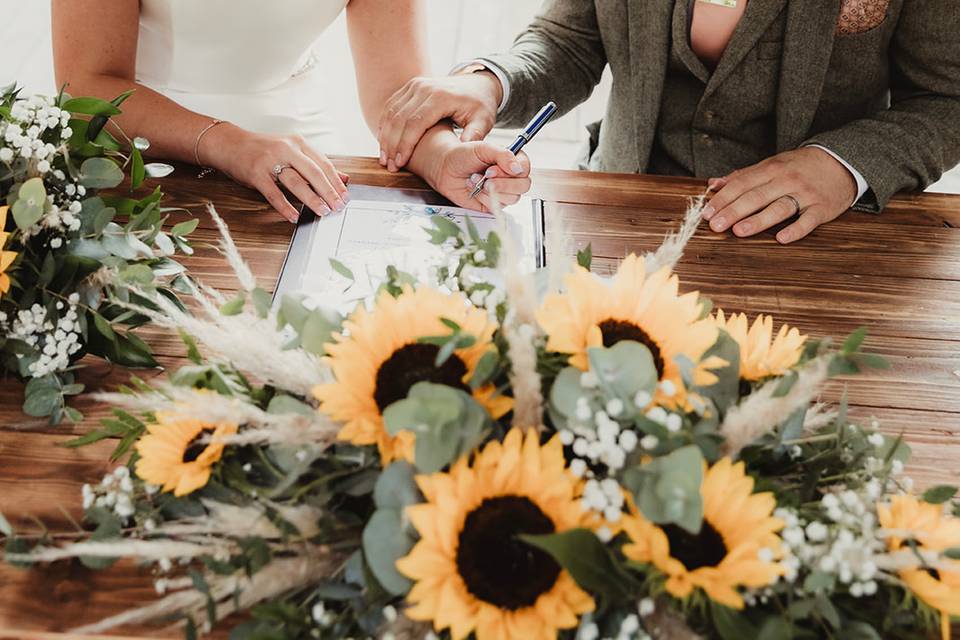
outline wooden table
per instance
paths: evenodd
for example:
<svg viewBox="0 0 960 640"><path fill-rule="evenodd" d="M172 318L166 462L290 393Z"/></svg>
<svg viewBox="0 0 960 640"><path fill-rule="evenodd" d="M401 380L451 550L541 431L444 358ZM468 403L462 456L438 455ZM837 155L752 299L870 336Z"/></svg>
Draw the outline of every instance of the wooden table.
<svg viewBox="0 0 960 640"><path fill-rule="evenodd" d="M865 348L888 358L893 367L829 385L823 398L836 401L846 384L854 418L878 417L888 433L903 433L915 451L910 470L919 487L957 481L960 470L960 197L910 193L897 198L882 216L850 213L795 246L778 246L772 232L747 240L704 230L692 240L678 269L685 290L698 289L726 310L770 314L814 337L842 337L864 324L870 330ZM108 410L84 397L75 404L88 416L82 424L53 427L19 413L22 389L10 379L0 383L0 509L19 530L37 530L27 515L38 517L53 531L71 530L69 518L80 519L80 485L98 481L107 470L111 441L72 451L55 445L94 428ZM533 192L546 201L547 224L562 224L577 249L592 244L597 269L609 272L626 253L650 250L679 223L688 197L700 193L704 184L694 180L554 171L537 172ZM57 633L115 613L154 596L148 572L126 564L105 572L91 572L76 564L61 564L29 573L0 566L0 638L66 638L54 633L31 636L17 628ZM255 194L218 176L195 179L195 169L185 166L161 182L169 204L184 207L202 218L195 237L196 255L183 260L195 276L225 291L235 287L226 265L212 247L217 235L204 211L204 203L214 201L263 287L274 287L292 229ZM355 183L408 188L424 188L417 177L385 173L373 160L341 158L337 163ZM184 348L175 335L155 329L141 331L166 368L183 363ZM111 389L129 379L130 371L92 362L81 376L90 389ZM159 371L138 371L146 380L163 374ZM128 636L146 637L143 630L125 630Z"/></svg>

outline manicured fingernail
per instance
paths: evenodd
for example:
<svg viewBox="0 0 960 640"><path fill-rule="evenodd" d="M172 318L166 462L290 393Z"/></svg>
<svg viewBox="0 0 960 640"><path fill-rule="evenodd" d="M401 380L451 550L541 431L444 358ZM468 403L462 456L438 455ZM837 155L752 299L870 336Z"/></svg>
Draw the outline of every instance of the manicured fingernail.
<svg viewBox="0 0 960 640"><path fill-rule="evenodd" d="M484 191L488 193L492 193L494 188L493 183L488 181L484 183Z"/></svg>
<svg viewBox="0 0 960 640"><path fill-rule="evenodd" d="M743 224L735 227L735 231L737 235L744 236L752 234L752 229L751 225L747 224Z"/></svg>
<svg viewBox="0 0 960 640"><path fill-rule="evenodd" d="M722 216L711 220L710 225L711 229L718 232L722 231L726 228L726 224L725 220Z"/></svg>
<svg viewBox="0 0 960 640"><path fill-rule="evenodd" d="M510 170L512 174L517 175L521 174L523 171L523 169L519 162L513 162L510 166Z"/></svg>
<svg viewBox="0 0 960 640"><path fill-rule="evenodd" d="M708 221L714 216L716 212L715 208L711 204L707 204L702 211L702 217Z"/></svg>
<svg viewBox="0 0 960 640"><path fill-rule="evenodd" d="M346 192L342 195L342 199L344 203L348 203L351 201L351 197L349 193L350 192Z"/></svg>
<svg viewBox="0 0 960 640"><path fill-rule="evenodd" d="M384 166L385 166L387 162L387 158L386 153L385 151L381 151L379 159L379 163Z"/></svg>
<svg viewBox="0 0 960 640"><path fill-rule="evenodd" d="M403 164L402 163L402 155L401 153L397 153L395 157L395 161L398 166Z"/></svg>
<svg viewBox="0 0 960 640"><path fill-rule="evenodd" d="M472 184L476 184L482 178L481 174L477 173L473 173L468 180L468 182Z"/></svg>
<svg viewBox="0 0 960 640"><path fill-rule="evenodd" d="M469 179L465 180L465 184L468 189L472 189L475 185L474 180L473 182L472 178L467 178Z"/></svg>
<svg viewBox="0 0 960 640"><path fill-rule="evenodd" d="M484 175L488 178L492 178L496 175L496 171L495 167L491 167L486 170Z"/></svg>
<svg viewBox="0 0 960 640"><path fill-rule="evenodd" d="M781 233L777 235L777 240L782 244L789 244L792 240L791 235L785 232L781 232Z"/></svg>

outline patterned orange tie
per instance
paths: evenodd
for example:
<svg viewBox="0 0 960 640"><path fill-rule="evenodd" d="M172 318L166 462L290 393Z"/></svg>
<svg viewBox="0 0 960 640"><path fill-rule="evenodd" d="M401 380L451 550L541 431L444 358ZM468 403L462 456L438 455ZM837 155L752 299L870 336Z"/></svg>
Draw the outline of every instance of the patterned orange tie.
<svg viewBox="0 0 960 640"><path fill-rule="evenodd" d="M747 0L695 0L693 4L693 12L691 30L691 47L697 56L710 67L716 67L746 9Z"/></svg>

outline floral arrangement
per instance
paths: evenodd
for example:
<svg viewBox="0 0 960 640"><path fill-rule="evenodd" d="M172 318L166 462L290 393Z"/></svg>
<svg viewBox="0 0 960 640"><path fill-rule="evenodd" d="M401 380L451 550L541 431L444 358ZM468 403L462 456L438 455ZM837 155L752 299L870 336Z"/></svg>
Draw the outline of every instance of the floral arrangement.
<svg viewBox="0 0 960 640"><path fill-rule="evenodd" d="M449 262L435 267L435 282L418 282L392 269L379 293L345 318L290 296L272 306L225 233L222 245L242 288L231 300L210 288L194 287L195 316L157 295L154 308L126 306L182 333L192 362L161 384L103 396L117 406L115 417L83 441L115 436L131 457L97 487L84 487L85 519L96 528L88 539L67 542L8 533L6 560L20 564L75 557L96 567L125 556L152 564L159 600L80 630L88 633L145 621L178 619L190 639L237 610L250 613L231 639L372 637L500 640L542 638L927 638L960 614L960 521L952 487L936 487L917 497L902 469L910 451L902 440L850 422L844 404L832 409L814 401L826 378L884 364L861 350L862 330L836 347L769 319L724 314L695 292L683 293L673 267L701 218L694 204L681 231L652 254L626 257L609 280L591 274L589 250L536 275L522 272L509 234L483 236L438 217L430 234L448 250Z"/></svg>
<svg viewBox="0 0 960 640"><path fill-rule="evenodd" d="M162 229L168 213L160 204L160 189L141 199L96 193L119 186L129 168L131 190L140 187L146 175L160 177L173 170L167 165L144 163L142 153L149 145L142 137L128 142L128 152L105 127L130 92L110 102L88 97L72 98L62 91L56 98L37 95L22 97L15 87L0 89L0 376L11 375L26 382L24 412L35 417L49 416L52 422L81 420L80 412L66 404L66 399L84 391L76 379L77 362L88 353L125 366L155 366L149 348L130 331L148 320L117 305L112 300L131 301L126 284L136 283L173 299L168 283L184 270L172 257L177 251L191 252L186 236L196 225L196 220L178 224L167 232Z"/></svg>

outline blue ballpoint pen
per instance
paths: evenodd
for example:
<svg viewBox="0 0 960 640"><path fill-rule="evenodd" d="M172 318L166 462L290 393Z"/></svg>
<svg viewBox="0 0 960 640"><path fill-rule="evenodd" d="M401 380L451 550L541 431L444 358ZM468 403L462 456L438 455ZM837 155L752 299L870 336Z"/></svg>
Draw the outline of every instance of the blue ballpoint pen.
<svg viewBox="0 0 960 640"><path fill-rule="evenodd" d="M518 135L516 139L508 148L513 154L518 154L528 142L530 142L533 138L552 117L557 111L557 107L555 103L551 101L546 104ZM474 189L470 195L470 198L475 198L481 191L487 179L486 175L483 175L477 183Z"/></svg>

